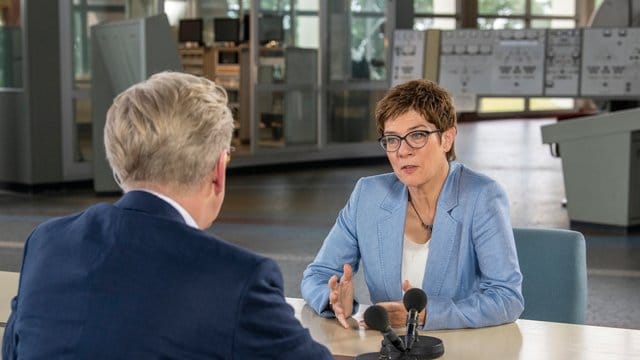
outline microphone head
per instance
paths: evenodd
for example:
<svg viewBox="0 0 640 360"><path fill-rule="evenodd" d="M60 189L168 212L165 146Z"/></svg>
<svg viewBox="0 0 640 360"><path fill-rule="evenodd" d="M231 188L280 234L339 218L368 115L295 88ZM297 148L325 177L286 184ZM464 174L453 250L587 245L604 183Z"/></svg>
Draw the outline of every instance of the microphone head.
<svg viewBox="0 0 640 360"><path fill-rule="evenodd" d="M365 323L369 328L383 332L389 327L389 320L387 311L382 307L378 305L372 305L366 309L364 315L364 319Z"/></svg>
<svg viewBox="0 0 640 360"><path fill-rule="evenodd" d="M403 298L403 302L405 307L408 312L413 309L419 312L423 310L426 306L427 302L427 298L426 294L422 289L418 288L411 288L404 294Z"/></svg>

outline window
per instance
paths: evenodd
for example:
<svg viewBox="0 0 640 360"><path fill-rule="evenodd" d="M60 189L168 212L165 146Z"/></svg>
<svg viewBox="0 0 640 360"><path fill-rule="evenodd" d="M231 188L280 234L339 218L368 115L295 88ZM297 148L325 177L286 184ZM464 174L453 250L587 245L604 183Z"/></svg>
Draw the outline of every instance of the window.
<svg viewBox="0 0 640 360"><path fill-rule="evenodd" d="M513 29L536 28L575 28L577 21L576 0L478 0L478 10L477 25L479 29ZM575 100L568 98L489 98L485 97L479 100L479 112L507 112L565 110L574 108Z"/></svg>
<svg viewBox="0 0 640 360"><path fill-rule="evenodd" d="M74 0L72 9L73 19L73 62L76 85L79 87L85 87L90 80L91 55L91 27L104 22L120 20L124 19L125 11L124 0Z"/></svg>
<svg viewBox="0 0 640 360"><path fill-rule="evenodd" d="M0 88L18 88L22 87L22 54L20 10L20 0L6 0L0 2Z"/></svg>
<svg viewBox="0 0 640 360"><path fill-rule="evenodd" d="M352 72L352 79L384 80L386 77L386 67L378 64L384 64L386 58L384 33L386 1L376 0L377 1L357 0L351 0L351 17L350 21L351 31L351 62Z"/></svg>
<svg viewBox="0 0 640 360"><path fill-rule="evenodd" d="M414 22L414 30L443 29L448 30L456 28L456 8L455 10L456 3L455 1L447 0L414 0L414 11L415 15Z"/></svg>
<svg viewBox="0 0 640 360"><path fill-rule="evenodd" d="M292 27L294 38L294 45L297 47L318 49L320 40L319 34L320 24L318 13L320 6L319 0L295 0L294 5L294 22L292 23Z"/></svg>
<svg viewBox="0 0 640 360"><path fill-rule="evenodd" d="M63 117L72 119L70 132L72 148L71 153L73 163L81 163L93 160L91 106L90 92L91 78L91 49L92 45L91 32L91 27L104 22L123 20L125 16L125 7L124 0L73 0L71 10L71 54L73 77L68 94L69 108L67 108L67 97L63 102Z"/></svg>

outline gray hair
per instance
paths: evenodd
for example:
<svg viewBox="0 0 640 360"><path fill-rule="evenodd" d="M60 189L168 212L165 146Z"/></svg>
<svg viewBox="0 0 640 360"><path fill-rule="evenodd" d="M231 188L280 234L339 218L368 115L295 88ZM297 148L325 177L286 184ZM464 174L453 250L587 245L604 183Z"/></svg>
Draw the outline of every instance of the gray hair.
<svg viewBox="0 0 640 360"><path fill-rule="evenodd" d="M139 184L150 183L170 186L176 191L185 191L204 180L207 174L213 170L219 157L230 145L233 129L233 118L227 105L228 101L226 90L207 79L179 72L163 72L151 76L148 80L132 86L116 97L107 114L104 132L104 141L107 158L115 176L124 190Z"/></svg>

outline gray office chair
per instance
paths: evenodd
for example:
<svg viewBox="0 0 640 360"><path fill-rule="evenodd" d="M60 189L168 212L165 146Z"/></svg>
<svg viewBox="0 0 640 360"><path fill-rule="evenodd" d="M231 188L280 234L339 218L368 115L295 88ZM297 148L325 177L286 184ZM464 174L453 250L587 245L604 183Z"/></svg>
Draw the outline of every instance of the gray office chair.
<svg viewBox="0 0 640 360"><path fill-rule="evenodd" d="M513 228L514 235L521 271L523 275L522 291L525 302L525 309L520 318L525 319L580 324L584 324L587 302L587 284L586 251L585 240L582 234L576 231L557 229Z"/></svg>

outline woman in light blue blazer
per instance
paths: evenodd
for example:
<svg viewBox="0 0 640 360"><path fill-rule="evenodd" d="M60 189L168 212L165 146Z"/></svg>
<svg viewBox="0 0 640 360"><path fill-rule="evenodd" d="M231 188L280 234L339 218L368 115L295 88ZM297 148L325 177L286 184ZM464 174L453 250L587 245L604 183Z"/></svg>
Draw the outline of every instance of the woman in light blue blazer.
<svg viewBox="0 0 640 360"><path fill-rule="evenodd" d="M343 326L348 327L347 318L357 311L358 301L354 297L352 275L361 262L365 280L373 303L386 307L392 327L405 326L407 312L402 303L403 293L411 287L421 287L429 297L426 309L421 312L419 322L426 329L474 328L501 324L515 321L525 308L521 290L522 277L519 267L509 214L508 198L497 182L455 161L454 141L457 132L455 111L450 97L445 90L429 80L415 80L393 87L376 106L376 121L382 147L386 152L394 172L360 179L315 259L304 272L301 288L304 299L316 312L325 317L336 317Z"/></svg>

